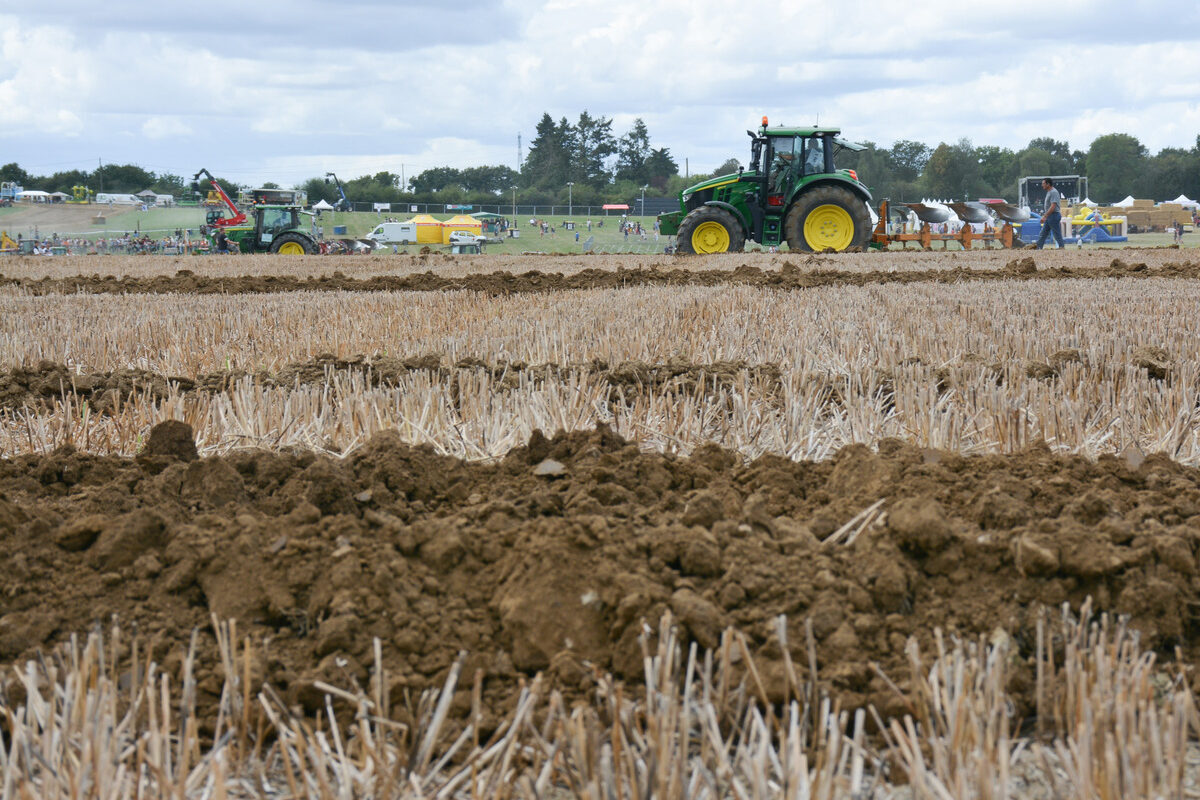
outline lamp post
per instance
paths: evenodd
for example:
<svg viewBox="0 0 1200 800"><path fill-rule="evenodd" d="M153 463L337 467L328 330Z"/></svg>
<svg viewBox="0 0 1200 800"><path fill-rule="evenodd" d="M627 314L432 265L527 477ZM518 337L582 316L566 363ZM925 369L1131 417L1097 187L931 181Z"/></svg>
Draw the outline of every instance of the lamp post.
<svg viewBox="0 0 1200 800"><path fill-rule="evenodd" d="M569 199L568 216L573 216L573 182L567 182L568 191L569 195Z"/></svg>
<svg viewBox="0 0 1200 800"><path fill-rule="evenodd" d="M641 202L640 212L640 216L645 216L645 210L644 206L646 189L648 188L648 184L642 187Z"/></svg>
<svg viewBox="0 0 1200 800"><path fill-rule="evenodd" d="M517 222L516 218L515 203L515 195L517 188L515 185L510 187L512 194L512 208L513 226L516 227Z"/></svg>

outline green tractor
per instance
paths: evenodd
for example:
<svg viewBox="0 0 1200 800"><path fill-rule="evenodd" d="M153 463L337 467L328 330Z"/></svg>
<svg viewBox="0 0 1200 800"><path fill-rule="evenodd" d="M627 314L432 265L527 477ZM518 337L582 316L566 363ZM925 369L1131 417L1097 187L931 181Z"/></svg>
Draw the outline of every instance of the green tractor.
<svg viewBox="0 0 1200 800"><path fill-rule="evenodd" d="M759 132L747 131L752 140L749 169L703 181L680 193L681 210L659 215L660 232L677 236L677 253L704 254L741 251L748 240L770 247L786 242L791 250L823 252L865 248L873 234L869 208L871 195L853 170L835 168L835 156L842 150L860 151L864 147L839 138L840 129L811 127L769 127L765 116Z"/></svg>
<svg viewBox="0 0 1200 800"><path fill-rule="evenodd" d="M208 211L202 232L209 240L214 250L225 252L234 248L243 253L263 252L290 255L317 254L320 248L313 236L301 229L300 214L304 212L296 205L253 205L250 217L235 204L207 170L201 169L193 178L193 190L200 194L199 178L203 175L207 177L212 189L226 209L213 208Z"/></svg>
<svg viewBox="0 0 1200 800"><path fill-rule="evenodd" d="M295 206L256 205L250 210L246 224L226 226L222 228L228 243L236 243L240 253L276 253L286 255L302 255L319 253L319 247L314 237L301 228L300 209ZM216 228L212 228L210 222L211 234L210 239L216 240Z"/></svg>

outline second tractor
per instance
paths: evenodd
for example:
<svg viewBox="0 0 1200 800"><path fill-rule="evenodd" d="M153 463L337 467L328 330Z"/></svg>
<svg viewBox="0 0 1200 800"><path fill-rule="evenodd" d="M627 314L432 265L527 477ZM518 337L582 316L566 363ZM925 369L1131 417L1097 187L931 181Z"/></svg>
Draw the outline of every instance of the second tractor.
<svg viewBox="0 0 1200 800"><path fill-rule="evenodd" d="M309 214L296 205L255 204L252 209L252 219L233 202L211 173L202 168L193 178L193 189L198 195L201 191L199 180L203 175L211 187L209 195L215 194L225 208L210 208L206 216L206 224L202 231L216 250L236 248L241 252L262 252L292 255L316 254L320 251L316 239L301 227L300 214Z"/></svg>

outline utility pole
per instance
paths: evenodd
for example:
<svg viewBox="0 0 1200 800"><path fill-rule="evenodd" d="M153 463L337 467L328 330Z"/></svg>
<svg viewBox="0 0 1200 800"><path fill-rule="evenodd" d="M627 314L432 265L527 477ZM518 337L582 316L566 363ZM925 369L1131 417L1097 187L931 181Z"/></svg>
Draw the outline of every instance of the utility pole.
<svg viewBox="0 0 1200 800"><path fill-rule="evenodd" d="M400 191L402 192L406 191L405 168L405 164L401 163L401 180Z"/></svg>
<svg viewBox="0 0 1200 800"><path fill-rule="evenodd" d="M521 134L517 133L517 155L516 170L518 174L521 172L522 154Z"/></svg>
<svg viewBox="0 0 1200 800"><path fill-rule="evenodd" d="M103 192L103 184L102 163L102 159L98 156L98 168L97 173L99 181L99 186L98 193Z"/></svg>
<svg viewBox="0 0 1200 800"><path fill-rule="evenodd" d="M572 188L574 184L573 182L567 182L567 184L569 195L569 201L568 216L573 216L573 199Z"/></svg>
<svg viewBox="0 0 1200 800"><path fill-rule="evenodd" d="M689 178L689 173L688 160L685 156L685 179Z"/></svg>

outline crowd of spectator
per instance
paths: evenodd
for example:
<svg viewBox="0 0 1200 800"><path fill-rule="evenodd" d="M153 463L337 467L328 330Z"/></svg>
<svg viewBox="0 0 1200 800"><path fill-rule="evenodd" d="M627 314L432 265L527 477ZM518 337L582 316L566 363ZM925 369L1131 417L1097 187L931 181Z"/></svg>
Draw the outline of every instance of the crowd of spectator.
<svg viewBox="0 0 1200 800"><path fill-rule="evenodd" d="M177 230L171 235L155 237L135 232L128 232L92 239L80 237L61 237L55 233L48 237L35 237L27 240L20 233L16 239L19 251L35 255L154 254L175 254L192 251L206 251L209 247L209 241L202 237L191 238L190 231Z"/></svg>

